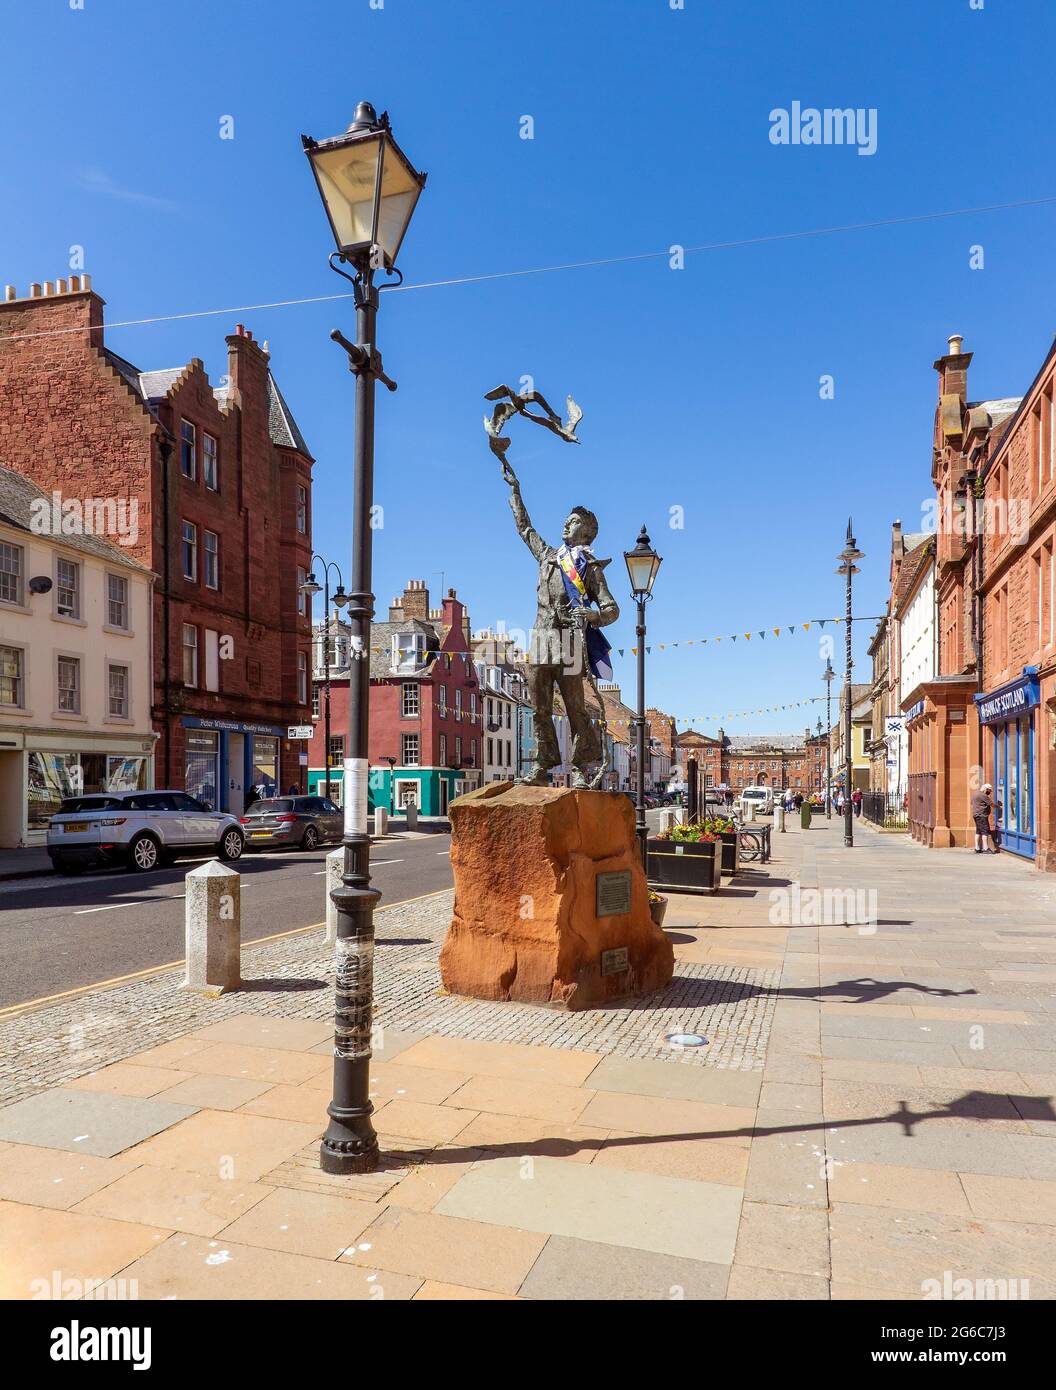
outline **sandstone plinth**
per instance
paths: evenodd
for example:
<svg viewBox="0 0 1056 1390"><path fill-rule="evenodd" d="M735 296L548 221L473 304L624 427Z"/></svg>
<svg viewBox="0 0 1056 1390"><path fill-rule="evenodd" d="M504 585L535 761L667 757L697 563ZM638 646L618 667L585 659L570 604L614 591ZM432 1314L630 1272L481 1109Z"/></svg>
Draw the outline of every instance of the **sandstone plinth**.
<svg viewBox="0 0 1056 1390"><path fill-rule="evenodd" d="M491 1000L509 1000L579 1009L658 990L668 983L673 971L673 946L650 917L647 886L636 841L633 806L627 796L595 791L521 786L506 782L489 784L450 803L452 827L451 859L455 889L454 915L440 955L441 978L449 993ZM597 916L596 880L599 874L630 873L630 909L615 915ZM626 949L626 968L607 974L621 960L601 953Z"/></svg>

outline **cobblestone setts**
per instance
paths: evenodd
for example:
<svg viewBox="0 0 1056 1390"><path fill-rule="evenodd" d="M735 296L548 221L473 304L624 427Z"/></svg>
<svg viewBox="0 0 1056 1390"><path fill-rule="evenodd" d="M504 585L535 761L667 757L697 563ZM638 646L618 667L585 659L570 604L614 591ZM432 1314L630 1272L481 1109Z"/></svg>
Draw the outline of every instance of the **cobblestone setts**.
<svg viewBox="0 0 1056 1390"><path fill-rule="evenodd" d="M395 1029L469 1039L571 1049L741 1071L761 1071L775 1003L780 971L677 961L673 982L657 996L605 1010L570 1012L517 1004L467 1000L442 994L436 960L451 914L451 890L378 912L376 919L375 991L377 1024ZM178 971L169 971L15 1016L0 1023L0 1104L6 1105L235 1014L253 1013L317 1019L333 1016L331 958L319 930L243 949L244 989L211 1001L177 991ZM674 1032L703 1033L711 1045L674 1051L665 1036Z"/></svg>

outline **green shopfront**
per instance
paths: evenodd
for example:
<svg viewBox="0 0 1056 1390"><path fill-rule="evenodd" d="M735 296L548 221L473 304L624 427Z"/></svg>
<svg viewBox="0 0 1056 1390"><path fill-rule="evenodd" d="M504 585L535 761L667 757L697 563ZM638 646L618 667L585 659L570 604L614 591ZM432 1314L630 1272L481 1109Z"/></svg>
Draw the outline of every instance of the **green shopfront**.
<svg viewBox="0 0 1056 1390"><path fill-rule="evenodd" d="M1036 667L1025 667L1022 677L987 694L975 696L983 734L986 779L993 785L995 825L1000 829L1001 848L1026 858L1035 859L1037 855L1037 724L1040 701L1040 689Z"/></svg>
<svg viewBox="0 0 1056 1390"><path fill-rule="evenodd" d="M423 817L446 817L450 801L479 785L479 772L468 769L460 770L431 767L392 767L382 765L371 767L368 782L368 808L371 812L380 807L395 815L403 815L407 805L412 800ZM325 793L326 773L323 768L310 768L308 774L308 788L310 795ZM331 768L331 796L338 804L342 804L342 768Z"/></svg>

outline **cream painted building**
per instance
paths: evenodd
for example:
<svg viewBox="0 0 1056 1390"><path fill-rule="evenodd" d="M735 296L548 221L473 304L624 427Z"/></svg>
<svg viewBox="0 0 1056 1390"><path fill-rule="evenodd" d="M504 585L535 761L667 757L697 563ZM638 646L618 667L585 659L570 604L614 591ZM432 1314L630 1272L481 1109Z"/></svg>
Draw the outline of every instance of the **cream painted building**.
<svg viewBox="0 0 1056 1390"><path fill-rule="evenodd" d="M0 849L45 843L48 820L66 795L153 786L153 750L156 737L151 718L152 573L116 544L94 534L55 534L41 522L46 496L25 477L0 466Z"/></svg>
<svg viewBox="0 0 1056 1390"><path fill-rule="evenodd" d="M898 637L900 652L900 676L898 698L902 718L898 733L895 755L899 778L898 790L904 793L908 785L909 765L909 721L921 712L923 701L910 705L911 695L924 683L934 680L938 675L938 626L934 560L930 553L915 575L898 609Z"/></svg>

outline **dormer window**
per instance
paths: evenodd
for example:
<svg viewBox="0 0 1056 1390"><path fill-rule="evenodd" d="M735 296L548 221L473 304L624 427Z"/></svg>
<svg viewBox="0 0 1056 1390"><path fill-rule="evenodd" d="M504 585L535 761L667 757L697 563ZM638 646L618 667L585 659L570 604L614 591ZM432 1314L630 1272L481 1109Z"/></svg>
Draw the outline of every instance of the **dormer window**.
<svg viewBox="0 0 1056 1390"><path fill-rule="evenodd" d="M391 665L394 672L418 671L424 663L425 645L425 634L418 632L392 633Z"/></svg>

